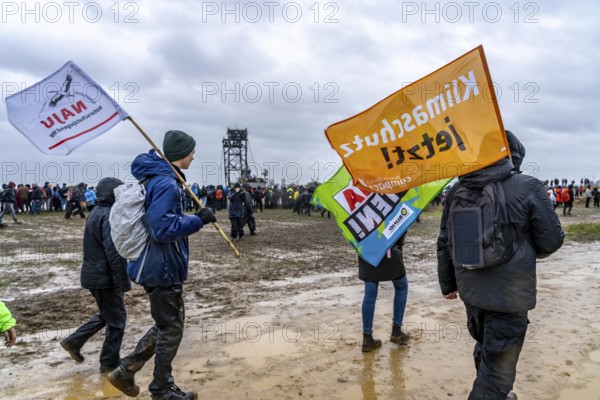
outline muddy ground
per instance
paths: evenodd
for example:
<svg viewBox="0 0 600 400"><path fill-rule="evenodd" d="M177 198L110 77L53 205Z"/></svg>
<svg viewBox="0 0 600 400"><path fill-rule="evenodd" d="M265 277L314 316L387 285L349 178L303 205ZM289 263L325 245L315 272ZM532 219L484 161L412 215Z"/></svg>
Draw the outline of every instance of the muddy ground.
<svg viewBox="0 0 600 400"><path fill-rule="evenodd" d="M384 340L383 348L364 354L360 351L362 283L357 278L355 253L338 232L335 222L315 214L309 218L281 210L257 213L258 236L247 236L235 244L243 255L238 261L212 226L191 237L192 250L189 280L186 285L186 332L173 368L178 386L199 391L201 399L465 399L475 374L471 356L473 344L466 329L463 303L442 299L437 282L435 248L440 210L430 210L409 231L405 253L410 288L404 325L412 337L408 347L389 343L393 292L391 284L381 284L375 319L375 336ZM18 321L19 343L11 349L0 348L0 399L126 399L98 373L98 356L103 337L99 334L82 349L87 360L77 365L60 347L57 342L75 329L96 311L92 296L78 286L83 220L66 221L57 215L23 216L24 225L10 225L0 231L0 293ZM600 266L597 261L600 242L578 242L568 238L560 252L538 263L538 307L529 314L531 325L519 363L515 387L520 399L600 400ZM128 323L122 354L127 354L151 323L146 295L137 287L126 295ZM600 221L600 211L576 205L571 217L561 217L563 224ZM148 385L152 377L152 361L136 377L142 391L139 398L149 399ZM223 230L230 231L225 211L217 213Z"/></svg>

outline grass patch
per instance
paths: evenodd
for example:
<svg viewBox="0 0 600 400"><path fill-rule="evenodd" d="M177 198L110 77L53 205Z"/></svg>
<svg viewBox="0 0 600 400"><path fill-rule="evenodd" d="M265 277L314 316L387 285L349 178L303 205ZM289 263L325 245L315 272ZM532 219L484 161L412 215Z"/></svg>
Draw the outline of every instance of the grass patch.
<svg viewBox="0 0 600 400"><path fill-rule="evenodd" d="M582 223L568 226L565 229L568 239L571 240L583 242L596 241L600 241L600 224L596 223Z"/></svg>

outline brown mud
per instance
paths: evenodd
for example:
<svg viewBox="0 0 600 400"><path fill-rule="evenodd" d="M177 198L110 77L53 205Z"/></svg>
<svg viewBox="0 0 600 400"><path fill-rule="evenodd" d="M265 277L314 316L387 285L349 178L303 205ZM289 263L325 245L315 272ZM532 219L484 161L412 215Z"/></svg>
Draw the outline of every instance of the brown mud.
<svg viewBox="0 0 600 400"><path fill-rule="evenodd" d="M186 330L174 367L176 382L182 389L198 391L201 399L420 399L466 398L475 373L471 355L473 342L467 333L462 302L442 299L437 281L435 249L440 209L422 214L421 223L412 226L407 237L405 255L410 287L404 327L412 336L408 346L389 344L393 291L390 284L381 284L374 326L375 336L383 340L383 347L371 353L360 352L362 283L357 278L356 255L339 233L334 221L321 218L319 214L308 217L281 210L257 213L258 236L247 236L235 244L243 255L239 261L211 226L191 237L192 250L189 279L185 286ZM19 341L12 349L0 348L1 399L126 399L98 371L98 358L103 337L99 333L82 350L87 360L77 365L57 343L97 311L91 294L78 287L83 220L64 221L59 215L23 216L24 225L9 225L0 232L0 296L17 317ZM560 251L538 263L538 306L528 314L531 324L518 367L515 389L521 399L598 400L600 391L600 287L599 242L575 242L568 239ZM137 340L152 323L145 292L137 286L126 295L128 321L122 356L134 349ZM571 217L560 217L564 225L582 222L600 222L600 212L576 204ZM135 376L142 390L139 398L147 399L153 364L152 360ZM217 213L222 229L230 231L225 211Z"/></svg>

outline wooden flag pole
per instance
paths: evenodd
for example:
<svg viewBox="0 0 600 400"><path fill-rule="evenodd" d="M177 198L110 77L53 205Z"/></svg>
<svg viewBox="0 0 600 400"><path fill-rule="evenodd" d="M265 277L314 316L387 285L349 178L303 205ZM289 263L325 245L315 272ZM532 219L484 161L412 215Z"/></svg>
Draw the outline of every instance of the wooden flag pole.
<svg viewBox="0 0 600 400"><path fill-rule="evenodd" d="M199 205L200 208L205 208L201 201L194 193L189 186L171 163L172 162L167 162L175 174L178 179L182 184L195 202ZM151 139L129 115L127 118L138 130L164 160L168 161L162 152ZM240 253L235 247L229 238L215 221L213 225L221 235L237 257L240 257Z"/></svg>

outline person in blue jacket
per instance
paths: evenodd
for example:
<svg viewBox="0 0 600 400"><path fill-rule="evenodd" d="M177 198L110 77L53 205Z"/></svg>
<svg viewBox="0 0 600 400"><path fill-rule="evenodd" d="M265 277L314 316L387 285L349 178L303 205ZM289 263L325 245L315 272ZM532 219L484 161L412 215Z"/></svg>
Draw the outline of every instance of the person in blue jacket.
<svg viewBox="0 0 600 400"><path fill-rule="evenodd" d="M136 261L128 263L128 273L131 280L143 286L149 296L151 313L155 324L138 343L133 353L121 360L120 366L108 375L109 381L122 392L130 396L138 396L139 388L135 383L134 376L153 355L155 356L153 378L149 387L153 400L197 400L197 392L183 392L175 384L172 374L172 362L176 355L183 335L184 319L184 304L182 294L182 286L188 276L188 259L189 255L188 236L200 230L205 224L216 222L216 218L208 208L202 208L194 215L185 215L185 200L184 189L171 168L171 164L185 181L185 176L181 170L188 169L194 158L196 142L194 138L182 131L173 130L166 132L163 143L163 150L166 160L162 158L153 149L148 153L138 155L132 163L132 173L135 178L146 183L146 194L144 223L148 230L150 238L141 256Z"/></svg>

